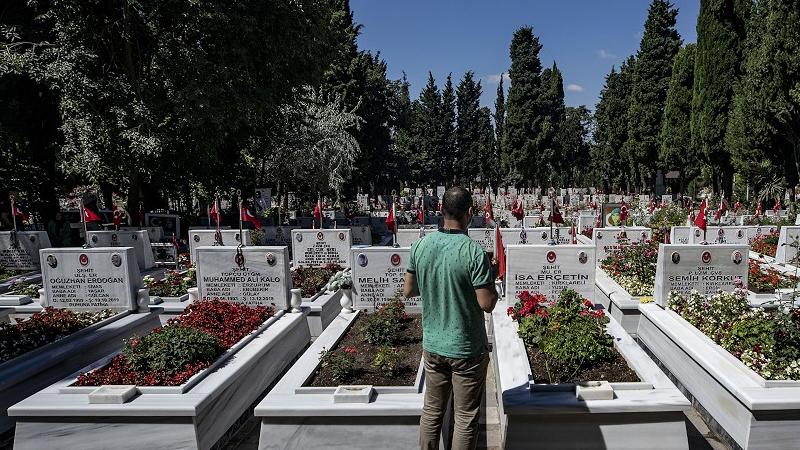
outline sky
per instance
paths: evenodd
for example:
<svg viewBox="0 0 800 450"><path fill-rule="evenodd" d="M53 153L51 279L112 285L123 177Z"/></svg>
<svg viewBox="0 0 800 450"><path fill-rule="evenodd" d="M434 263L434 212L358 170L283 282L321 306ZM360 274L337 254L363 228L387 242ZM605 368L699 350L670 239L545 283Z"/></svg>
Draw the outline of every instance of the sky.
<svg viewBox="0 0 800 450"><path fill-rule="evenodd" d="M510 68L509 46L513 32L521 26L531 25L543 46L540 57L544 67L557 63L564 77L565 101L568 106L585 105L593 110L607 74L613 66L618 67L625 58L638 50L649 5L649 0L498 0L492 1L462 0L350 0L356 23L362 24L363 29L358 41L359 48L379 52L388 65L388 77L399 80L404 70L411 85L411 98L417 98L430 70L441 88L448 73L452 73L456 85L466 71L472 70L483 83L482 105L493 108L499 77ZM700 0L672 0L678 9L677 28L685 43L696 41L696 23Z"/></svg>

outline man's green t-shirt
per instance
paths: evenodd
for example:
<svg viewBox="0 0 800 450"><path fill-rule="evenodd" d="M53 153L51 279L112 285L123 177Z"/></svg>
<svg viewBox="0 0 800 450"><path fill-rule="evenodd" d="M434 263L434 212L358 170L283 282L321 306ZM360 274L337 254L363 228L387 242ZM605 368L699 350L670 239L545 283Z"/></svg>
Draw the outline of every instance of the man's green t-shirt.
<svg viewBox="0 0 800 450"><path fill-rule="evenodd" d="M470 358L480 356L488 348L484 322L484 314L478 303L475 289L493 284L490 262L482 247L460 230L443 230L428 235L412 245L407 271L416 275L417 283L422 300L423 338L423 347L426 351L450 358Z"/></svg>

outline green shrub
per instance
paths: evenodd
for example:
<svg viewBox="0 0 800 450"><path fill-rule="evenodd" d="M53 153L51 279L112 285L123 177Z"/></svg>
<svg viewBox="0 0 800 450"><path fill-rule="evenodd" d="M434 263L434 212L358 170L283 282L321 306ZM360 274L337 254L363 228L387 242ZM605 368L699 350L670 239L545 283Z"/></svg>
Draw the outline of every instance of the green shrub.
<svg viewBox="0 0 800 450"><path fill-rule="evenodd" d="M341 382L346 382L350 380L355 373L355 368L356 362L352 352L345 351L339 352L332 352L323 350L320 354L320 368L329 368L331 371L331 376L334 381Z"/></svg>
<svg viewBox="0 0 800 450"><path fill-rule="evenodd" d="M373 361L372 365L377 369L385 376L389 377L394 376L400 364L400 353L395 349L387 345L381 345L379 348Z"/></svg>
<svg viewBox="0 0 800 450"><path fill-rule="evenodd" d="M221 347L218 338L194 328L179 326L169 326L161 329L141 338L133 338L126 342L123 353L131 368L138 371L162 371L168 373L175 373L183 369L187 364L199 362L211 362L221 353Z"/></svg>

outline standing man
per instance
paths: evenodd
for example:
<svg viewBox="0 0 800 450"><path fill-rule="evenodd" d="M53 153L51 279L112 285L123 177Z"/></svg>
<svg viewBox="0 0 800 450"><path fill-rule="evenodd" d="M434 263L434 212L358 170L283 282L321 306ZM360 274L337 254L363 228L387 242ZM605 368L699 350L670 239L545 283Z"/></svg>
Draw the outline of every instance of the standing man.
<svg viewBox="0 0 800 450"><path fill-rule="evenodd" d="M452 392L454 399L455 424L452 449L472 449L476 448L480 406L484 393L487 368L489 360L488 343L484 325L484 312L489 313L494 309L497 299L493 271L487 255L481 246L468 237L466 230L473 214L471 193L460 187L453 187L446 191L442 199L443 229L412 244L407 272L405 276L404 295L408 297L422 296L423 343L426 387L424 408L420 422L420 444L423 449L438 449L443 419Z"/></svg>

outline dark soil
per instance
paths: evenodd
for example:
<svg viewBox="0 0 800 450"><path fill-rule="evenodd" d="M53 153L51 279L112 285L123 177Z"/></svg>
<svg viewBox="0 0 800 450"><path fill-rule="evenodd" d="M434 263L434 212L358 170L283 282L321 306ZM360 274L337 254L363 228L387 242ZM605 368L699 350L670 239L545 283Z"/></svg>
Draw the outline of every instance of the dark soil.
<svg viewBox="0 0 800 450"><path fill-rule="evenodd" d="M561 379L552 380L553 383L568 383L584 381L634 382L641 381L637 374L629 367L623 356L615 350L613 352L614 358L610 361L605 361L581 368L574 376L570 377L566 376ZM548 378L545 360L545 356L539 348L534 346L526 346L529 360L533 376L535 383L542 383L546 384L551 382Z"/></svg>
<svg viewBox="0 0 800 450"><path fill-rule="evenodd" d="M356 369L352 378L344 381L334 381L328 368L319 369L304 386L323 387L335 387L343 384L358 385L389 386L410 386L414 385L422 356L422 327L421 316L416 314L410 314L401 331L400 343L394 347L400 354L400 365L394 377L388 377L374 369L372 364L379 347L371 345L363 341L360 333L366 314L361 313L342 339L331 351L336 352L342 352L344 348L352 347L359 350L353 355L356 361Z"/></svg>

